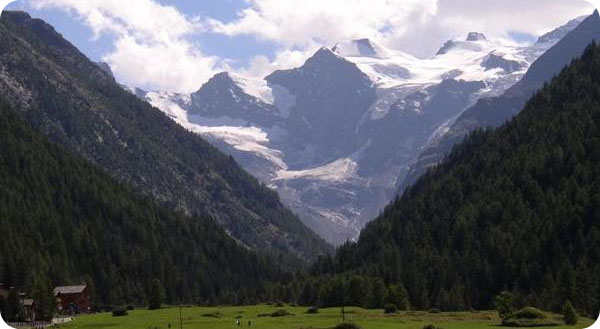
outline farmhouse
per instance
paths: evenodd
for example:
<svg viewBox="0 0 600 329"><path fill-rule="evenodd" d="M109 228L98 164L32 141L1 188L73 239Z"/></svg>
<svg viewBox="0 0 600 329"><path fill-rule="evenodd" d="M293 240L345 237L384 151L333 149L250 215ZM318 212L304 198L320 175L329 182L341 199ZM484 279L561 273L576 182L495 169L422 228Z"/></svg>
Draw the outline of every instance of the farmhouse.
<svg viewBox="0 0 600 329"><path fill-rule="evenodd" d="M70 286L62 286L54 288L54 296L55 296L59 313L68 314L88 313L91 312L89 291L87 285L83 284L82 285Z"/></svg>

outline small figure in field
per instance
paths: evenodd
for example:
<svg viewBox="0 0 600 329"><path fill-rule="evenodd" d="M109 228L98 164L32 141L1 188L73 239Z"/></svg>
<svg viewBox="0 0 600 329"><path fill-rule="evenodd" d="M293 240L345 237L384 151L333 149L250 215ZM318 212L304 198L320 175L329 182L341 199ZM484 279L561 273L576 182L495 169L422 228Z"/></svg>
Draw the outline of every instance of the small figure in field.
<svg viewBox="0 0 600 329"><path fill-rule="evenodd" d="M248 327L250 327L252 323L250 322L252 321L248 321Z"/></svg>
<svg viewBox="0 0 600 329"><path fill-rule="evenodd" d="M236 322L237 326L241 326L241 323L238 319Z"/></svg>

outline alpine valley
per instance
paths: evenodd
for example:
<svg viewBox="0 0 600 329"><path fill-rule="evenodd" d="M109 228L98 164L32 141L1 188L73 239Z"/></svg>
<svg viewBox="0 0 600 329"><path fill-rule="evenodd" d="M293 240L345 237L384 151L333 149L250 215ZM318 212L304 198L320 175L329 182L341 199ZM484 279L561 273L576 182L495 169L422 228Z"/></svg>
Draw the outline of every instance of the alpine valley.
<svg viewBox="0 0 600 329"><path fill-rule="evenodd" d="M305 224L331 243L336 245L356 238L364 225L395 197L409 172L422 172L418 165L427 168L431 163L420 159L421 154L447 136L457 119L479 100L499 96L521 80L533 63L582 22L583 16L543 36L533 45L517 46L489 39L481 33L471 32L464 39L447 41L432 58L420 59L396 50L387 49L368 39L353 40L320 49L299 68L274 72L263 79L256 79L225 72L216 75L190 95L161 92L147 92L136 88L134 92L169 115L182 126L201 135L221 150L233 156L246 170L278 192L284 204L298 214ZM459 139L452 139L450 146L438 152L437 162Z"/></svg>

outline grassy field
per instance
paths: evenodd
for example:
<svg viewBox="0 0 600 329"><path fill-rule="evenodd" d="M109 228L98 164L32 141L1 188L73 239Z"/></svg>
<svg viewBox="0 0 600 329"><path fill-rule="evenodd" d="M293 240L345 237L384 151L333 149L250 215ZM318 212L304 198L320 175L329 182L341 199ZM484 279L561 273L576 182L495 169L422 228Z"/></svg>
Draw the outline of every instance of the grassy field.
<svg viewBox="0 0 600 329"><path fill-rule="evenodd" d="M238 318L246 328L249 320L253 323L251 327L263 329L321 329L332 328L337 324L341 322L340 309L321 309L318 314L306 314L307 307L285 307L281 308L267 305L244 307L213 307L209 308L195 307L182 307L183 328L190 329L198 329L202 328L213 329L237 328L236 322ZM421 329L429 323L447 329L477 329L497 327L500 321L495 311L446 313L410 312L403 312L393 315L384 315L382 310L366 310L358 308L347 308L347 319L359 324L363 329ZM176 329L180 327L179 318L179 308L165 308L155 311L139 310L129 311L129 316L119 317L114 317L109 313L104 313L78 317L71 323L61 327L65 329L99 329L103 328L120 329L167 329L171 323L171 328ZM567 329L586 328L592 324L594 320L586 319L580 319L578 326L564 326L552 327L559 329ZM270 314L279 309L284 309L293 314L292 316L278 317L259 317L260 314ZM561 316L555 315L550 315L558 320Z"/></svg>

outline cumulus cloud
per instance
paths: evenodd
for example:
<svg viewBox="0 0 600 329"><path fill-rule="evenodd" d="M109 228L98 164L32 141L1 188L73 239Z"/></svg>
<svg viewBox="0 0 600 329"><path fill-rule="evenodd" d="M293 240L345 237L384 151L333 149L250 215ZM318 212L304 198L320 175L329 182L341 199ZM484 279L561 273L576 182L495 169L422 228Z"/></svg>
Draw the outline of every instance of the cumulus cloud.
<svg viewBox="0 0 600 329"><path fill-rule="evenodd" d="M306 60L308 58L318 50L322 45L313 44L304 47L302 50L284 49L279 51L271 58L264 55L257 55L250 59L249 63L245 66L236 70L240 74L256 78L263 78L275 71L293 68L301 66Z"/></svg>
<svg viewBox="0 0 600 329"><path fill-rule="evenodd" d="M210 21L213 31L229 35L253 35L261 39L277 42L288 47L303 47L316 43L327 44L351 38L367 37L372 38L379 38L382 34L395 33L405 33L410 26L412 22L424 22L434 16L437 10L437 0L387 0L383 1L363 0L305 0L301 2L285 0L247 0L250 6L239 13L239 19L226 23L214 20Z"/></svg>
<svg viewBox="0 0 600 329"><path fill-rule="evenodd" d="M150 88L178 92L191 92L213 75L219 61L217 57L205 56L188 38L195 33L201 33L204 29L200 19L187 17L173 7L159 4L152 0L85 0L29 0L31 6L37 9L50 8L58 8L69 12L80 19L93 30L95 38L105 33L115 36L114 48L104 56L104 60L110 65L117 76L123 83L133 86L146 86Z"/></svg>
<svg viewBox="0 0 600 329"><path fill-rule="evenodd" d="M107 33L115 37L114 47L104 57L120 80L125 84L169 91L188 92L195 90L216 72L227 69L255 77L263 77L275 70L299 66L320 46L331 46L340 41L361 38L369 38L385 46L421 57L431 56L449 38L461 37L472 30L482 32L493 38L507 38L510 32L540 35L578 16L591 13L593 7L585 1L596 2L600 0L484 0L246 0L242 0L246 5L231 22L186 16L174 7L161 4L153 0L28 0L34 8L58 8L70 12L92 29L95 38ZM227 64L238 62L236 58L229 59L206 56L192 40L204 33L216 33L234 38L241 35L249 36L278 45L276 53L257 54L240 69L233 69Z"/></svg>
<svg viewBox="0 0 600 329"><path fill-rule="evenodd" d="M505 38L510 31L538 35L554 28L579 15L591 13L591 7L582 0L567 1L561 0L537 0L533 1L511 0L370 0L305 0L301 2L281 0L247 0L249 7L240 12L236 20L225 23L214 20L209 21L212 31L232 36L241 35L252 35L258 38L276 42L286 47L297 47L302 48L316 43L331 45L339 41L357 38L369 38L388 46L422 57L430 55L447 39L473 31L480 31L499 38Z"/></svg>

